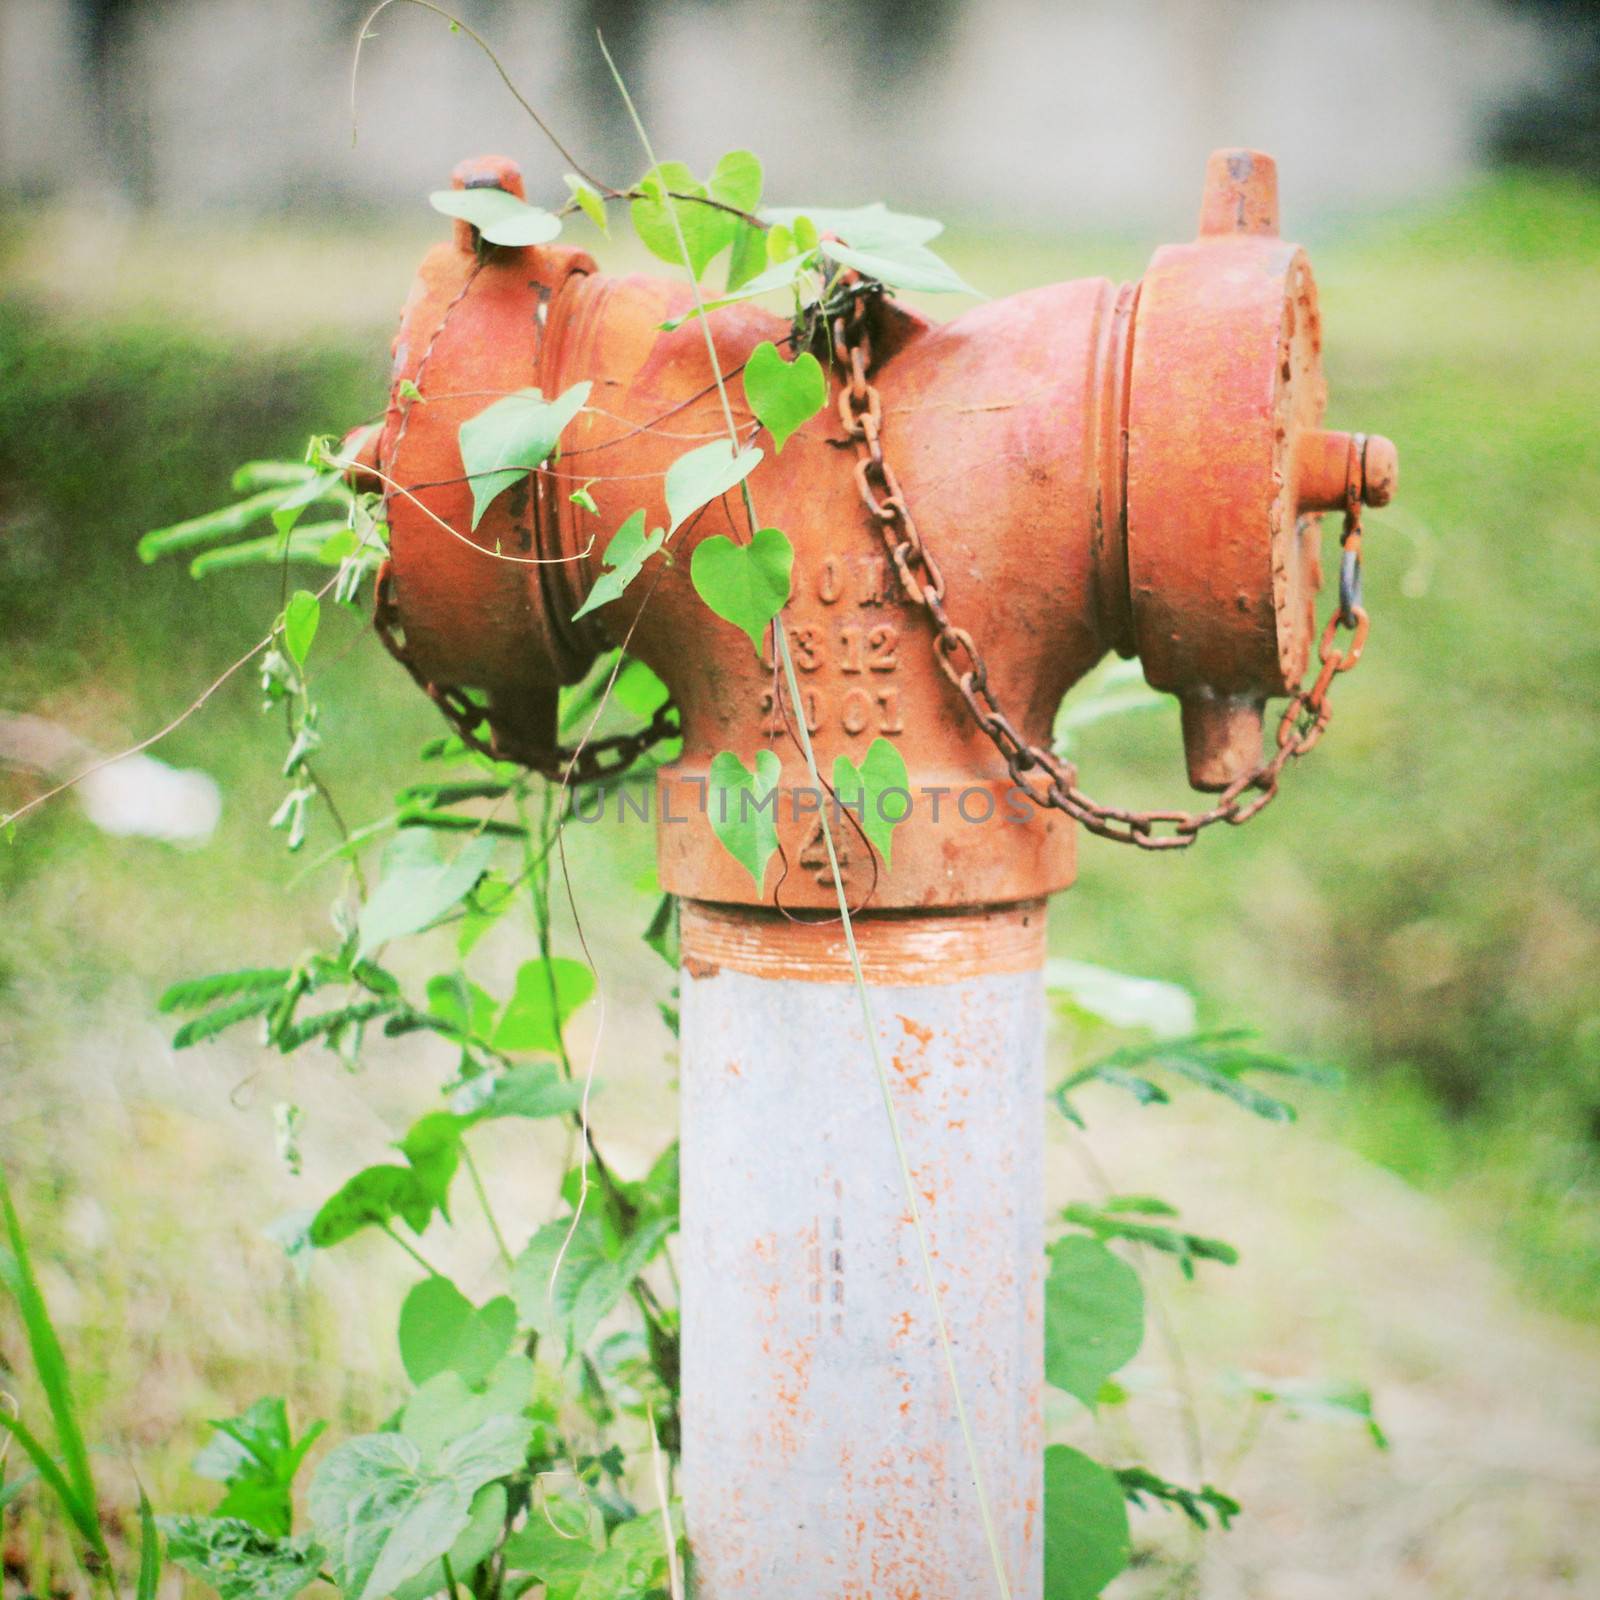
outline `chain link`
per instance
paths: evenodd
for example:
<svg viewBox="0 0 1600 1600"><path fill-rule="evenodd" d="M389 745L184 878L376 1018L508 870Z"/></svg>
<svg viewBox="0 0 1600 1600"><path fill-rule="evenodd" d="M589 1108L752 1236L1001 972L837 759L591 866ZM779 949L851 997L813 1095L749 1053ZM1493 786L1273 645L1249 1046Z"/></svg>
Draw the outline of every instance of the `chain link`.
<svg viewBox="0 0 1600 1600"><path fill-rule="evenodd" d="M433 683L419 670L407 647L394 594L391 564L387 559L378 570L375 588L373 626L385 646L445 717L456 734L469 748L492 759L513 762L533 770L552 782L581 786L620 778L656 744L678 736L681 729L676 707L670 700L658 707L648 725L629 732L592 739L576 747L537 745L494 725L483 708L458 687ZM488 722L488 738L478 731Z"/></svg>
<svg viewBox="0 0 1600 1600"><path fill-rule="evenodd" d="M1361 504L1356 481L1347 486L1341 557L1339 608L1329 620L1318 644L1320 669L1311 689L1300 688L1291 696L1278 724L1273 754L1227 787L1208 811L1133 811L1097 802L1078 787L1076 767L1044 746L1028 743L1003 709L989 685L984 659L970 632L953 622L945 607L945 582L937 561L921 537L907 499L883 449L882 398L866 376L872 364L869 318L880 289L853 272L844 278L850 305L831 320L834 356L848 380L839 392L838 415L856 451L855 479L865 509L878 526L907 597L927 613L935 629L935 660L965 703L973 719L1002 755L1013 783L1038 807L1061 810L1096 835L1151 851L1189 848L1204 829L1223 822L1241 826L1276 798L1284 767L1310 751L1325 733L1332 712L1327 698L1333 679L1357 665L1366 642L1369 621L1361 603ZM1344 649L1335 644L1341 627L1353 635Z"/></svg>

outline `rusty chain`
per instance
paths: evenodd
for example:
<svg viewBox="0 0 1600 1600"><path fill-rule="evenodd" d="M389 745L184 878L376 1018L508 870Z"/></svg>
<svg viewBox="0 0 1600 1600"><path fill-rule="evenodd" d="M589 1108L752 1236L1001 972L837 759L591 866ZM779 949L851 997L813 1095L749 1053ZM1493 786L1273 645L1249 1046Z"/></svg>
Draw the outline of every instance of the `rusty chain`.
<svg viewBox="0 0 1600 1600"><path fill-rule="evenodd" d="M431 682L418 668L407 647L394 594L391 563L386 559L378 570L374 594L373 627L386 647L443 715L465 746L494 760L515 762L554 782L579 786L617 779L656 744L678 736L680 729L676 705L670 700L659 706L648 724L633 731L588 740L577 746L541 745L521 739L491 722L484 707L474 702L462 688ZM487 739L478 730L487 723L489 731Z"/></svg>
<svg viewBox="0 0 1600 1600"><path fill-rule="evenodd" d="M883 411L879 392L866 376L872 364L869 316L881 289L853 273L843 279L850 300L845 312L831 317L833 353L847 379L838 398L838 414L856 454L854 473L863 505L880 530L906 596L928 614L935 628L935 658L980 728L1003 756L1013 783L1036 807L1062 810L1096 835L1149 850L1188 848L1203 830L1221 821L1240 826L1275 799L1283 769L1315 747L1330 721L1329 692L1333 679L1359 662L1368 632L1368 617L1361 604L1361 505L1357 483L1347 487L1342 539L1339 606L1324 628L1319 645L1320 670L1310 690L1301 687L1291 696L1278 724L1275 753L1226 788L1208 811L1166 810L1134 811L1097 802L1077 787L1077 768L1047 747L1026 742L990 688L985 661L970 632L952 621L945 607L946 585L936 558L921 537L906 496L883 450ZM1340 627L1353 634L1345 649L1334 647Z"/></svg>

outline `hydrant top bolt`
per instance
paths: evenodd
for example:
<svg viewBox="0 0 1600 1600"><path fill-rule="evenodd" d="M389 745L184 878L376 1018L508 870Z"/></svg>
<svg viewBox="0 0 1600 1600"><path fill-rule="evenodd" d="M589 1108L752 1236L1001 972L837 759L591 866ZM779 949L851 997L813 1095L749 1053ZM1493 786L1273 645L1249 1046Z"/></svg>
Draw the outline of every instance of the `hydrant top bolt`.
<svg viewBox="0 0 1600 1600"><path fill-rule="evenodd" d="M1275 237L1279 234L1278 180L1275 159L1262 152L1245 149L1223 149L1213 152L1208 159L1198 231L1201 238L1245 234Z"/></svg>
<svg viewBox="0 0 1600 1600"><path fill-rule="evenodd" d="M451 173L451 188L457 190L488 188L500 189L522 200L526 199L525 183L519 165L509 157L487 155L465 159L456 165ZM476 249L476 230L470 222L457 218L453 230L453 240L456 247L467 254Z"/></svg>

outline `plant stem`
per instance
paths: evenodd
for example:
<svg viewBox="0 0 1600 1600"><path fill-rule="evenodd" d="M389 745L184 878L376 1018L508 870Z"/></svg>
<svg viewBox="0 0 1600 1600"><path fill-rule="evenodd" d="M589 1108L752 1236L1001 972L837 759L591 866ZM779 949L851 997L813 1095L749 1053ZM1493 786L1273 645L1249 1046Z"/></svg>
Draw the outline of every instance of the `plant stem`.
<svg viewBox="0 0 1600 1600"><path fill-rule="evenodd" d="M1259 1395L1252 1395L1236 1441L1230 1450L1225 1453L1218 1475L1220 1482L1227 1483L1233 1480L1258 1438L1267 1419L1268 1405Z"/></svg>
<svg viewBox="0 0 1600 1600"><path fill-rule="evenodd" d="M0 832L10 829L23 818L92 775L117 762L141 753L161 741L204 707L219 689L274 642L278 630L274 627L272 631L224 670L181 712L154 733L121 751L98 759L70 778L59 783L0 818ZM320 602L336 585L339 577L336 572L315 594Z"/></svg>
<svg viewBox="0 0 1600 1600"><path fill-rule="evenodd" d="M683 1600L683 1588L676 1541L673 1532L667 1484L653 1410L647 1406L646 1410L651 1447L652 1473L662 1525L667 1558L670 1600Z"/></svg>
<svg viewBox="0 0 1600 1600"><path fill-rule="evenodd" d="M390 1238L418 1265L432 1277L443 1276L411 1245L395 1230L391 1224L385 1221L379 1223L380 1230Z"/></svg>
<svg viewBox="0 0 1600 1600"><path fill-rule="evenodd" d="M476 44L489 60L509 92L557 151L573 168L578 175L597 188L611 188L587 172L518 89L494 51L480 35L446 9L428 0L404 0L444 19ZM380 0L362 23L352 64L350 96L352 132L352 144L356 143L356 88L362 47L372 25L381 13L402 0Z"/></svg>
<svg viewBox="0 0 1600 1600"><path fill-rule="evenodd" d="M464 1138L460 1145L463 1160L484 1216L495 1242L497 1250L508 1273L514 1269L514 1259L493 1211L480 1170Z"/></svg>
<svg viewBox="0 0 1600 1600"><path fill-rule="evenodd" d="M1159 1285L1150 1271L1151 1257L1147 1247L1135 1243L1134 1251L1144 1293L1159 1337L1165 1349L1178 1395L1187 1467L1191 1476L1198 1482L1205 1478L1204 1440L1200 1423L1196 1390L1186 1357ZM1069 1138L1081 1163L1106 1199L1119 1191L1080 1130L1069 1125Z"/></svg>
<svg viewBox="0 0 1600 1600"><path fill-rule="evenodd" d="M542 809L540 821L540 835L547 847L541 852L535 904L540 954L561 1057L569 1080L574 1076L574 1068L566 1045L560 1010L559 992L553 960L553 948L549 896L549 844L561 822L556 810L557 789L546 783L542 793Z"/></svg>

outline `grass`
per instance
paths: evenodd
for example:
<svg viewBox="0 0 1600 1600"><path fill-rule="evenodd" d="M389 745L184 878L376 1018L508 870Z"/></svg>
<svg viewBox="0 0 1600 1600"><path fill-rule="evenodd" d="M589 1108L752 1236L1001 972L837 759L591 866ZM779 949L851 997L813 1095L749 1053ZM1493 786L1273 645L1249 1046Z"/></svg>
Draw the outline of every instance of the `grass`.
<svg viewBox="0 0 1600 1600"><path fill-rule="evenodd" d="M1431 1383L1513 1432L1530 1421L1484 1396L1455 1333L1450 1283L1489 1284L1488 1256L1512 1265L1523 1300L1483 1301L1483 1342L1510 1384L1518 1340L1558 1373L1573 1334L1528 1304L1591 1317L1600 1306L1600 907L1596 599L1600 592L1600 285L1593 273L1600 198L1581 190L1504 179L1429 210L1313 239L1327 329L1332 425L1385 431L1402 447L1402 496L1367 537L1373 638L1363 670L1341 683L1334 731L1268 814L1175 860L1084 844L1080 884L1054 908L1056 951L1193 986L1211 1023L1259 1022L1276 1046L1344 1064L1352 1089L1289 1144L1249 1145L1212 1119L1093 1123L1121 1151L1120 1186L1148 1182L1236 1222L1255 1248L1230 1290L1183 1313L1204 1356L1248 1346L1251 1360L1379 1368L1404 1406ZM438 1071L425 1046L396 1047L367 1075L263 1059L246 1038L174 1058L152 1009L171 979L231 963L291 956L324 934L328 885L314 878L289 886L279 841L262 826L279 797L278 752L244 674L159 753L218 777L228 806L218 838L200 855L97 835L67 798L0 847L0 1146L76 1369L90 1437L108 1445L107 1477L130 1506L133 1461L161 1507L204 1499L186 1466L201 1425L276 1390L339 1427L370 1423L392 1396L394 1353L371 1336L407 1266L382 1240L353 1248L353 1272L300 1285L259 1230L274 1213L315 1202L362 1157L376 1158ZM106 271L81 270L59 219L10 230L0 287L0 635L5 645L4 708L49 715L106 748L148 731L261 632L278 601L272 579L192 585L179 566L140 568L133 536L222 499L231 465L363 418L380 399L387 335L414 243L261 236L259 251L148 232L128 237ZM670 1041L653 1018L656 976L633 959L648 841L630 836L616 855L578 864L626 1070L601 1116L640 1161L672 1115ZM330 775L353 816L371 815L405 775L434 715L350 618L323 639ZM995 240L955 237L956 266L995 293L1087 270L1137 274L1144 250L1126 241ZM1143 803L1182 794L1176 718L1164 714L1091 729L1081 753L1093 790ZM534 1139L488 1150L497 1205L519 1229L542 1218L558 1153ZM1298 1455L1274 1446L1259 1496L1299 1527L1347 1464L1340 1445ZM288 1174L271 1151L270 1109L283 1099L311 1112L304 1176ZM1531 1591L1516 1532L1536 1510L1505 1509L1502 1592ZM17 1333L0 1319L0 1368L23 1365ZM1552 1462L1579 1447L1541 1410ZM238 331L234 310L265 303L277 319ZM488 954L510 969L514 940ZM44 1536L26 1522L7 1545ZM321 310L286 321L308 295Z"/></svg>

